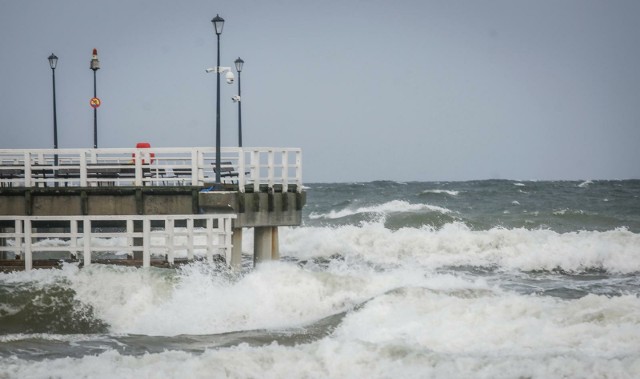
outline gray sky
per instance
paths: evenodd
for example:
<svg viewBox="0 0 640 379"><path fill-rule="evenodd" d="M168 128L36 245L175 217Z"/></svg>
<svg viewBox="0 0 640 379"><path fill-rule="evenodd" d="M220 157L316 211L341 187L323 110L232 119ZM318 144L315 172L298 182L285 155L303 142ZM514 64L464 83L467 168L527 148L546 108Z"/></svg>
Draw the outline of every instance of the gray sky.
<svg viewBox="0 0 640 379"><path fill-rule="evenodd" d="M543 0L465 1L274 1L0 0L0 148L48 148L53 146L51 71L47 58L53 51L59 58L56 80L60 148L93 146L93 112L88 103L93 94L93 72L88 68L92 49L97 47L102 68L97 73L98 96L103 101L98 113L99 147L132 147L141 140L156 146L215 146L215 75L203 71L215 64L216 39L211 20L217 13L226 20L221 40L221 66L231 66L239 55L245 62L242 78L244 146L302 147L304 182L391 180L548 179L640 179L640 1ZM222 82L222 146L237 146L237 105L230 100L238 88Z"/></svg>

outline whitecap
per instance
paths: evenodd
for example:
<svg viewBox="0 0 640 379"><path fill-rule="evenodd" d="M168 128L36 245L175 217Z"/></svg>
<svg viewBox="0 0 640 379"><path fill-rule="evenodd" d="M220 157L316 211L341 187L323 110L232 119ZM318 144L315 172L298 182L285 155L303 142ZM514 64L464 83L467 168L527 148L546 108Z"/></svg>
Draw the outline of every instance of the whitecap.
<svg viewBox="0 0 640 379"><path fill-rule="evenodd" d="M459 191L453 190L447 190L435 189L433 190L425 190L421 192L424 194L430 193L437 194L444 194L452 196L457 196L459 195Z"/></svg>
<svg viewBox="0 0 640 379"><path fill-rule="evenodd" d="M436 212L446 214L452 212L449 209L438 206L426 204L413 204L406 201L398 200L394 200L382 204L352 209L348 208L336 211L337 210L332 210L328 213L311 213L309 217L311 219L337 219L363 213L370 213L382 215L395 213L410 212Z"/></svg>
<svg viewBox="0 0 640 379"><path fill-rule="evenodd" d="M578 185L578 187L583 188L585 188L594 183L590 180L587 180L583 182Z"/></svg>

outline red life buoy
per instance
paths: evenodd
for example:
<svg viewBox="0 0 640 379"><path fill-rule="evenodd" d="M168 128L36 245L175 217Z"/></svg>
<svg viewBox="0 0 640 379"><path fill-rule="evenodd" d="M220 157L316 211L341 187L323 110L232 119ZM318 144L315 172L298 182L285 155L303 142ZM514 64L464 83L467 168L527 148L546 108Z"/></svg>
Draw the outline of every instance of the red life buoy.
<svg viewBox="0 0 640 379"><path fill-rule="evenodd" d="M155 154L152 152L144 152L142 153L141 154L142 164L148 164L149 162L152 163L155 161ZM139 149L147 149L151 147L150 143L146 142L140 142L136 144L136 148ZM135 161L136 154L134 153L133 152L132 157Z"/></svg>

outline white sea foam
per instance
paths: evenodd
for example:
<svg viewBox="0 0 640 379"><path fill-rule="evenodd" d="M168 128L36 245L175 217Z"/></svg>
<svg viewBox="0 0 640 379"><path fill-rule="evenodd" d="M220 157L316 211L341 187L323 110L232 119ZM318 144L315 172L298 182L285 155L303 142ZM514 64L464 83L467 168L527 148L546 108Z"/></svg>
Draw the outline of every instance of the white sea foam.
<svg viewBox="0 0 640 379"><path fill-rule="evenodd" d="M274 343L264 346L250 346L246 344L225 348L209 349L199 355L177 350L131 357L112 350L98 355L29 362L14 358L0 358L0 364L8 377L128 378L151 377L155 378L202 377L267 378L299 377L316 378L342 378L365 377L369 378L480 377L486 378L551 377L598 378L606 377L633 378L640 373L640 300L635 296L608 297L592 295L576 300L563 300L498 292L473 283L458 283L456 288L446 290L450 278L442 278L446 281L436 289L427 283L420 287L407 287L378 296L359 310L350 312L333 333L315 342L293 346L284 346ZM437 279L432 277L433 286L438 287Z"/></svg>
<svg viewBox="0 0 640 379"><path fill-rule="evenodd" d="M455 190L447 190L435 189L431 189L429 190L425 190L421 192L427 194L427 193L440 194L446 194L452 196L458 196L460 192Z"/></svg>
<svg viewBox="0 0 640 379"><path fill-rule="evenodd" d="M560 216L569 214L570 215L583 215L585 212L581 210L574 210L568 209L564 208L566 209L562 209L554 210L553 213L554 215L558 215Z"/></svg>
<svg viewBox="0 0 640 379"><path fill-rule="evenodd" d="M427 268L467 265L471 266L500 267L504 269L529 270L549 270L560 268L569 271L579 271L595 268L620 273L640 272L640 235L621 229L603 232L587 231L560 233L548 230L508 229L496 228L486 231L473 231L461 223L450 223L438 230L429 227L389 230L380 223L371 223L359 226L284 228L281 234L282 246L280 253L306 259L312 257L338 254L383 264L400 265L420 265Z"/></svg>
<svg viewBox="0 0 640 379"><path fill-rule="evenodd" d="M640 352L640 348L637 344L640 340L640 299L632 295L611 298L605 296L589 295L577 300L564 300L548 297L526 296L488 291L434 291L428 288L410 288L379 297L368 303L362 310L347 317L336 332L336 337L348 340L358 340L378 345L389 343L399 339L413 350L428 348L442 353L459 354L482 354L488 352L508 352L518 355L526 355L533 351L563 353L578 351L587 351L597 356L613 357Z"/></svg>
<svg viewBox="0 0 640 379"><path fill-rule="evenodd" d="M109 324L111 333L157 335L208 334L260 329L276 330L301 328L327 316L347 311L347 315L332 333L316 341L292 346L271 345L220 347L196 354L185 351L170 351L133 356L113 351L83 357L26 361L16 358L0 358L0 366L7 377L132 378L222 377L255 378L307 377L312 378L391 377L484 377L488 378L549 377L637 377L640 372L640 298L632 294L614 297L590 295L574 300L520 294L498 288L481 277L434 273L433 268L449 265L496 265L506 269L577 268L599 265L611 271L630 272L639 268L638 235L625 230L560 234L547 230L503 229L473 231L461 224L450 224L440 230L408 228L390 231L379 223L331 228L281 228L282 255L317 257L338 253L344 255L321 270L285 262L267 263L235 280L202 264L193 264L179 271L94 265L80 270L68 264L61 270L44 270L2 275L2 280L66 283L74 292L76 300L91 306L96 317ZM387 270L357 262L389 263ZM41 337L12 335L1 342ZM59 339L74 342L74 336Z"/></svg>
<svg viewBox="0 0 640 379"><path fill-rule="evenodd" d="M310 213L309 219L337 219L363 213L371 213L381 215L406 212L436 212L444 214L452 212L449 209L437 206L426 204L414 204L401 200L395 200L381 204L365 207L361 207L356 209L346 208L338 211L332 210L328 213L319 214L314 212Z"/></svg>
<svg viewBox="0 0 640 379"><path fill-rule="evenodd" d="M574 352L558 355L545 351L529 355L510 354L506 352L480 354L445 354L427 349L413 351L396 342L380 346L356 340L344 343L332 340L326 340L319 343L290 347L274 344L262 347L253 347L245 344L225 349L208 350L201 354L196 355L180 351L171 351L140 356L126 356L114 351L79 359L69 358L36 362L4 359L0 360L9 378L47 378L51 377L108 379L116 377L124 379L151 378L161 379L176 378L348 378L558 378L635 378L640 370L640 361L631 353L616 357L600 357L584 352Z"/></svg>
<svg viewBox="0 0 640 379"><path fill-rule="evenodd" d="M396 287L415 283L423 278L421 274L398 276L392 273L384 274L369 272L342 274L304 270L293 264L281 263L265 264L249 273L240 280L230 282L225 278L215 275L203 265L196 264L185 268L179 276L170 279L159 274L162 270L139 270L127 268L118 269L97 267L82 270L76 275L69 278L78 300L91 305L98 317L111 325L112 332L154 335L209 334L266 328L273 329L303 325L350 308L367 299Z"/></svg>
<svg viewBox="0 0 640 379"><path fill-rule="evenodd" d="M578 187L583 188L585 188L594 183L590 180L587 180L583 182L578 185Z"/></svg>

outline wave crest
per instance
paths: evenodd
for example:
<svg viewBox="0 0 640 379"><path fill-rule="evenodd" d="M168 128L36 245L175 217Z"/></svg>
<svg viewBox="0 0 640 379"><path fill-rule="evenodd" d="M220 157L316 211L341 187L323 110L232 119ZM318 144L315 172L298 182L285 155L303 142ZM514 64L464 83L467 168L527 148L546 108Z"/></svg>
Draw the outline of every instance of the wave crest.
<svg viewBox="0 0 640 379"><path fill-rule="evenodd" d="M398 266L419 265L427 269L457 266L496 267L501 269L529 271L558 269L570 272L582 272L596 269L618 273L629 273L640 272L640 236L623 228L603 232L587 231L560 233L549 230L539 230L494 228L486 231L476 231L459 222L449 223L438 229L428 226L390 230L379 222L357 226L285 228L282 234L283 254L303 259L336 255L360 259L374 263Z"/></svg>
<svg viewBox="0 0 640 379"><path fill-rule="evenodd" d="M382 215L386 215L395 213L412 212L437 212L442 214L446 214L452 212L449 209L437 206L426 204L414 204L401 200L394 200L382 204L370 206L362 207L355 209L346 208L338 211L332 210L328 213L318 213L312 212L309 216L310 219L337 219L365 213Z"/></svg>

